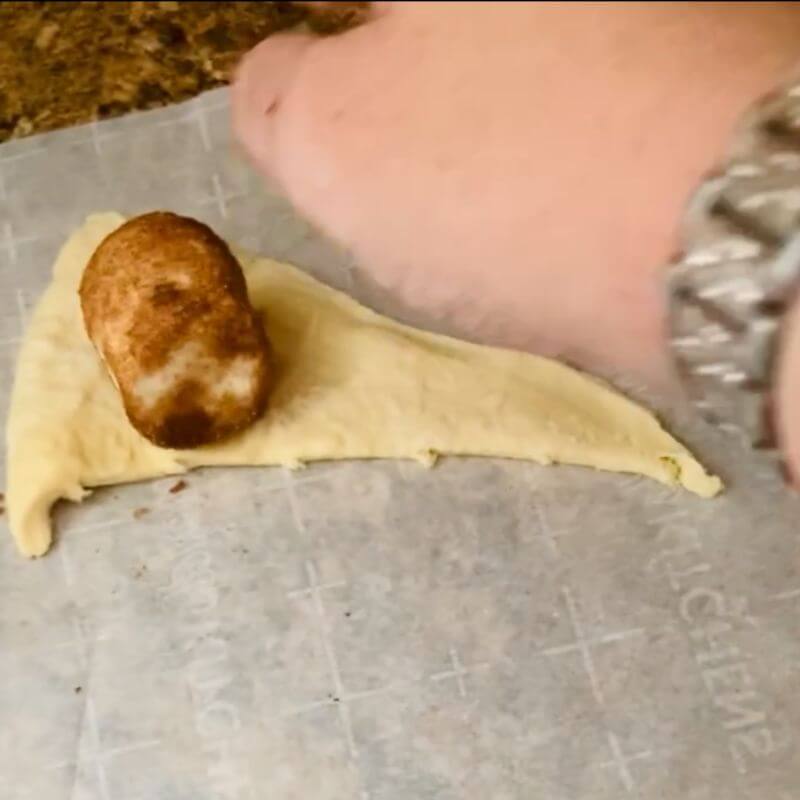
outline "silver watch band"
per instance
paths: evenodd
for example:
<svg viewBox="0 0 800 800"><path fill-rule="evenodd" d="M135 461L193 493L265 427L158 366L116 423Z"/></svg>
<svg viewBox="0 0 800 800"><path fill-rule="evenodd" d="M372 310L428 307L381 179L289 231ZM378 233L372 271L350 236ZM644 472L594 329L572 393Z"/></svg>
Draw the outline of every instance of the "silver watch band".
<svg viewBox="0 0 800 800"><path fill-rule="evenodd" d="M773 376L779 349L782 318L797 294L800 283L800 84L793 84L765 98L747 114L733 154L723 166L703 182L689 204L682 231L681 252L671 263L669 273L669 334L674 359L692 402L709 421L743 436L755 448L773 449L776 445L771 405Z"/></svg>

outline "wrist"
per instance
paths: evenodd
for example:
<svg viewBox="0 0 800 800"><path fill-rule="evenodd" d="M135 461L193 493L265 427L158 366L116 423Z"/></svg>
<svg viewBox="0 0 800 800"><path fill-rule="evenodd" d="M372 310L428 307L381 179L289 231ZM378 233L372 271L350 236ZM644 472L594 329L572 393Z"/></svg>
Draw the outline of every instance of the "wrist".
<svg viewBox="0 0 800 800"><path fill-rule="evenodd" d="M712 47L694 38L690 49L690 54L668 88L664 105L669 109L664 121L663 150L652 166L653 180L660 192L652 207L646 211L648 224L654 234L643 248L647 251L642 262L656 265L658 286L663 286L663 267L680 246L679 234L688 201L704 177L713 172L732 149L742 116L760 99L777 88L800 62L800 48L794 35L786 36L779 23L781 12L760 16L757 9L749 15L744 7L735 19L723 19L729 13L728 4L720 4L715 22L728 22L725 30L716 32L718 46ZM796 31L798 16L794 9L782 12L791 14L791 28Z"/></svg>
<svg viewBox="0 0 800 800"><path fill-rule="evenodd" d="M705 416L745 434L749 441L780 444L790 480L797 481L800 465L800 302L777 320L774 311L763 309L755 300L772 296L774 303L792 303L790 287L796 273L790 243L797 229L793 196L798 180L783 160L770 160L777 147L786 158L797 152L797 146L779 138L780 125L795 124L796 92L787 92L786 82L798 56L794 43L778 36L763 41L756 60L745 59L734 49L698 73L710 98L708 109L689 107L687 116L696 126L692 147L681 152L673 173L675 192L687 179L692 184L686 195L700 189L689 209L675 216L685 221L677 258L671 266L670 292L673 309L671 325L674 353L681 363L692 398ZM759 420L766 408L775 423L775 439ZM745 161L740 172L725 157L734 152ZM712 91L710 81L726 88L724 94ZM770 103L755 106L755 101L770 95ZM765 385L768 365L772 368L772 379ZM670 173L661 171L662 180L668 184ZM700 181L710 171L715 176Z"/></svg>
<svg viewBox="0 0 800 800"><path fill-rule="evenodd" d="M625 227L626 253L615 252L618 231L609 231L609 251L615 253L617 271L639 301L630 305L640 336L630 337L632 356L627 357L624 343L615 348L616 358L654 381L674 380L666 348L666 294L664 290L664 267L679 247L678 233L687 203L700 181L718 165L731 148L740 118L755 102L783 82L800 59L800 18L795 9L777 6L690 4L669 29L664 21L659 28L671 43L669 63L650 67L659 78L647 78L646 91L629 104L637 118L628 120L630 135L618 134L617 139L623 142L617 167L630 188L618 210L629 222Z"/></svg>

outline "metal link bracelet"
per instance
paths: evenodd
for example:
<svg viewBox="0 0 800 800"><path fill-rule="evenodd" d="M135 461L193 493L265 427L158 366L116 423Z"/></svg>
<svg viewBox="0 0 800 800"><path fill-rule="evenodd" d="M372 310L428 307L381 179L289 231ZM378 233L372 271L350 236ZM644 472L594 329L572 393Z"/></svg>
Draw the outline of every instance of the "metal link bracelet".
<svg viewBox="0 0 800 800"><path fill-rule="evenodd" d="M709 176L698 188L687 209L681 236L681 253L671 263L668 276L670 341L674 359L691 400L704 417L714 424L743 436L752 447L771 450L777 446L772 411L772 389L779 350L782 321L800 288L800 84L792 85L763 99L746 115L735 151L719 171Z"/></svg>

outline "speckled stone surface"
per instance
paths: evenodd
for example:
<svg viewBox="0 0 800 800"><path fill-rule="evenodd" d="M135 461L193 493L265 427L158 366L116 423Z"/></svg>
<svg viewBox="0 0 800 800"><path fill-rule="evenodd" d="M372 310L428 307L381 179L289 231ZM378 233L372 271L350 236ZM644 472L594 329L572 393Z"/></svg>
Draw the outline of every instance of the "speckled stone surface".
<svg viewBox="0 0 800 800"><path fill-rule="evenodd" d="M313 11L298 2L1 2L0 7L0 141L98 119L116 116L130 110L153 108L189 98L205 90L227 83L240 56L268 35L305 21L322 34L347 26L364 3L344 3Z"/></svg>

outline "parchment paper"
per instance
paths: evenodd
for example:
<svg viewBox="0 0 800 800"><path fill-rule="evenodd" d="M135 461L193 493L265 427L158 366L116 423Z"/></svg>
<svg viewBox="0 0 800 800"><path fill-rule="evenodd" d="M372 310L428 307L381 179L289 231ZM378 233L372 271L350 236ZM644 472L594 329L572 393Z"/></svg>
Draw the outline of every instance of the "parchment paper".
<svg viewBox="0 0 800 800"><path fill-rule="evenodd" d="M279 470L219 470L191 474L180 492L172 480L99 491L83 506L58 509L59 544L47 558L31 563L18 557L0 516L0 798L11 800L484 800L679 800L797 800L800 796L800 584L797 539L800 503L779 488L768 465L676 410L662 409L675 429L730 486L724 498L704 502L649 482L573 468L549 468L487 460L446 460L432 472L404 463L350 463L316 466L294 476ZM218 90L185 105L0 145L0 413L5 420L16 352L27 315L46 284L57 247L90 211L114 209L130 215L159 207L198 217L241 246L295 263L385 312L394 311L361 280L348 255L316 235L236 154L229 138L227 92Z"/></svg>

